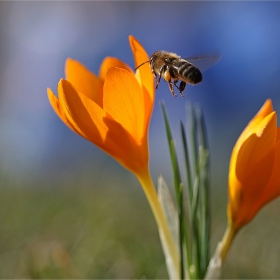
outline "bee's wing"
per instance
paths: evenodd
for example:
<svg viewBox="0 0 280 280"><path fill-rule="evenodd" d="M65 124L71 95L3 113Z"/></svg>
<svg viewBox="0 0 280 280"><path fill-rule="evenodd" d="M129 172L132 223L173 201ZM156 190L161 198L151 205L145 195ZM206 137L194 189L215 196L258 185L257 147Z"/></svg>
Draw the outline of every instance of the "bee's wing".
<svg viewBox="0 0 280 280"><path fill-rule="evenodd" d="M221 55L215 55L211 56L202 56L187 58L183 58L192 64L196 67L202 72L206 71L207 69L211 67L215 64L221 59Z"/></svg>

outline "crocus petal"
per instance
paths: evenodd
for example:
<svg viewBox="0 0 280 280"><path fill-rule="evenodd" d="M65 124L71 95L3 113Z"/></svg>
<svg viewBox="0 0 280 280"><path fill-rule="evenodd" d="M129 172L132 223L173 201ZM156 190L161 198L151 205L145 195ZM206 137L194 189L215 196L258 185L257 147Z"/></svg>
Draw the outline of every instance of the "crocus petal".
<svg viewBox="0 0 280 280"><path fill-rule="evenodd" d="M280 140L280 127L277 127L277 131L276 142L279 142Z"/></svg>
<svg viewBox="0 0 280 280"><path fill-rule="evenodd" d="M265 186L270 180L274 162L274 148L276 137L276 114L273 112L260 121L255 123L252 128L251 135L243 142L241 146L234 148L230 162L229 183L230 211L232 217L239 226L243 225L249 217L248 212L250 208L258 199L262 193L263 186Z"/></svg>
<svg viewBox="0 0 280 280"><path fill-rule="evenodd" d="M104 110L108 113L119 123L123 126L138 143L142 141L143 136L145 135L144 130L144 116L145 112L144 107L143 93L138 83L133 74L124 69L118 68L110 68L107 72L104 85L104 100L103 102Z"/></svg>
<svg viewBox="0 0 280 280"><path fill-rule="evenodd" d="M67 118L74 128L84 137L97 145L101 145L105 138L108 130L107 126L104 123L103 119L106 115L103 109L85 95L77 90L71 83L66 80L61 79L58 85L58 97L62 108Z"/></svg>
<svg viewBox="0 0 280 280"><path fill-rule="evenodd" d="M66 80L61 79L58 85L58 97L57 99L49 89L48 92L50 101L54 109L62 120L74 131L96 145L114 158L137 176L147 169L149 156L147 135L148 131L148 126L154 102L154 95L153 78L150 69L147 76L142 70L137 72L136 76L131 68L123 62L116 58L108 57L103 62L100 68L100 77L98 78L79 62L72 59L67 60L65 69L66 75ZM139 43L136 48L143 50L137 54L146 52Z"/></svg>
<svg viewBox="0 0 280 280"><path fill-rule="evenodd" d="M256 122L251 128L251 134L248 138L243 140L242 146L234 152L238 153L238 155L235 162L231 163L236 167L236 175L238 179L242 181L244 177L251 170L255 168L256 163L257 163L270 151L274 148L276 140L276 116L275 111L269 115L259 122Z"/></svg>
<svg viewBox="0 0 280 280"><path fill-rule="evenodd" d="M135 75L138 81L142 86L142 90L144 91L145 113L145 125L148 126L150 119L152 110L153 110L155 96L155 92L154 77L149 66L149 63L145 63L140 67L137 70ZM145 50L142 46L133 36L129 36L129 40L132 51L134 56L135 66L136 67L143 63L144 62L149 61L149 57Z"/></svg>
<svg viewBox="0 0 280 280"><path fill-rule="evenodd" d="M261 197L256 207L257 208L259 209L266 204L280 195L280 171L279 173L280 167L280 142L278 142L275 147L275 156L273 169L270 180L266 187L265 188Z"/></svg>
<svg viewBox="0 0 280 280"><path fill-rule="evenodd" d="M78 134L82 136L75 128L67 118L65 113L64 112L63 108L62 108L60 103L58 99L53 93L51 90L52 89L47 88L47 92L49 101L53 109L63 122L72 130Z"/></svg>
<svg viewBox="0 0 280 280"><path fill-rule="evenodd" d="M106 139L101 148L108 153L120 163L129 170L135 174L141 174L143 169L147 168L148 162L148 148L146 139L141 143L137 143L130 135L124 127L109 116L103 120L108 127L108 131Z"/></svg>
<svg viewBox="0 0 280 280"><path fill-rule="evenodd" d="M132 73L134 73L132 69L125 63L117 58L113 57L106 57L103 61L100 67L99 74L100 79L104 81L107 73L108 69L115 67L126 69L128 71Z"/></svg>
<svg viewBox="0 0 280 280"><path fill-rule="evenodd" d="M243 182L235 182L234 188L233 186L230 191L231 203L230 205L231 209L231 215L234 221L235 228L239 228L250 221L253 218L260 208L256 207L260 198L262 197L264 188L268 183L270 179L272 172L274 161L274 151L270 151L262 160L255 165L254 170L248 171L246 178Z"/></svg>
<svg viewBox="0 0 280 280"><path fill-rule="evenodd" d="M140 67L136 70L139 71L141 77L141 81L143 85L146 89L149 94L151 100L151 104L153 103L155 90L154 85L154 78L150 68L149 63L145 63ZM134 38L133 36L129 36L129 40L132 51L134 56L135 66L136 67L145 62L149 62L149 57L145 50L139 42L139 41Z"/></svg>
<svg viewBox="0 0 280 280"><path fill-rule="evenodd" d="M96 145L121 163L128 169L134 172L140 168L147 165L147 161L148 157L147 152L147 147L146 143L138 145L122 125L117 122L93 101L75 89L68 81L61 79L58 86L58 92L60 103L66 117L70 123L79 134Z"/></svg>
<svg viewBox="0 0 280 280"><path fill-rule="evenodd" d="M251 134L251 131L255 125L257 125L259 122L273 111L272 101L269 99L267 99L263 106L261 108L251 121L249 123L240 136L236 145L238 145L238 142L241 142L241 144L244 140L244 138L248 137L248 134Z"/></svg>
<svg viewBox="0 0 280 280"><path fill-rule="evenodd" d="M280 131L277 127L277 118L276 113L273 109L271 100L267 100L260 110L247 126L239 138L233 150L230 163L229 182L229 193L228 216L235 229L238 229L250 221L265 204L280 195L280 175L279 171L280 167Z"/></svg>
<svg viewBox="0 0 280 280"><path fill-rule="evenodd" d="M79 91L86 95L89 98L95 102L101 107L102 107L102 89L103 83L95 74L90 71L82 64L74 59L69 58L66 60L65 67L65 74L66 80L67 80Z"/></svg>

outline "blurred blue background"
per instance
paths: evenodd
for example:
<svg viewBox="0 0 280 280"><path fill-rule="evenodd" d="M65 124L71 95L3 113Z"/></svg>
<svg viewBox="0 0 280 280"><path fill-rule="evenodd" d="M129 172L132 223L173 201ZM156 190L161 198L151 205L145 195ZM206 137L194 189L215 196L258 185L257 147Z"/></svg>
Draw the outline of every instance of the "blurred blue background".
<svg viewBox="0 0 280 280"><path fill-rule="evenodd" d="M150 125L149 140L151 157L150 164L152 175L156 183L158 175L162 173L168 184L172 186L172 174L162 116L159 104L162 99L167 108L179 153L182 151L179 130L179 120L186 120L185 104L191 102L200 104L204 112L208 129L211 158L211 173L214 223L213 232L213 250L226 227L227 179L228 166L231 151L240 133L267 98L271 98L276 111L280 109L280 2L170 2L102 1L96 2L0 2L0 122L1 126L0 149L0 171L2 192L9 188L11 200L19 189L24 193L31 190L47 189L50 196L55 195L59 188L74 190L75 195L84 188L90 189L89 193L98 199L100 192L107 198L113 188L117 199L128 193L137 197L148 207L141 189L134 177L106 154L68 129L54 113L47 99L46 88L50 87L55 93L59 79L64 76L64 64L67 57L77 59L97 74L102 60L107 56L116 56L134 68L133 58L128 41L128 35L132 35L138 39L149 54L160 49L174 52L184 57L217 54L221 54L222 58L217 64L205 72L203 82L195 86L187 86L185 100L179 96L175 98L170 94L167 84L162 82L157 90L155 106ZM246 259L246 253L242 253L243 260L239 258L244 241L251 236L250 229L245 229L242 237L238 236L236 243L237 252L232 249L231 258L224 274L226 278L234 277L243 278L276 278L280 269L272 262L267 263L267 250L272 250L272 256L279 258L280 228L278 223L279 205L278 200L260 215L270 219L263 236L269 235L274 232L276 240L272 238L267 246L259 248L257 242L262 241L260 236L250 246L253 255L261 251L259 259L254 262L263 264L252 272L253 262ZM84 275L88 278L118 276L92 272ZM156 274L145 272L148 277L166 277L166 271L162 268L163 272ZM264 227L260 220L249 225L256 230ZM6 201L7 207L1 209L10 213L14 203ZM7 258L8 250L14 250L13 245L2 251L2 259ZM137 274L120 275L124 278L141 277L141 271ZM7 268L1 277L12 277ZM148 209L147 214L153 224L153 219ZM157 239L156 227L153 232ZM76 273L79 279L83 274ZM20 225L15 228L20 232ZM235 274L239 269L241 274Z"/></svg>

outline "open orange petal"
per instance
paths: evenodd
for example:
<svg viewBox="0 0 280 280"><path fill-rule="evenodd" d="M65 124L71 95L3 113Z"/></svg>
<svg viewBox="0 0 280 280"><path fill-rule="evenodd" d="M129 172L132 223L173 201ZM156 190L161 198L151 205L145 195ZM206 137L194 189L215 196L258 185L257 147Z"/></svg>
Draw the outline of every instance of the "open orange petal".
<svg viewBox="0 0 280 280"><path fill-rule="evenodd" d="M103 83L95 74L90 71L82 64L80 62L70 58L69 57L66 61L65 68L65 72L66 80L68 80L76 89L84 94L89 98L95 102L101 107L102 107L102 89Z"/></svg>
<svg viewBox="0 0 280 280"><path fill-rule="evenodd" d="M143 94L139 84L132 73L120 68L110 68L107 72L104 85L104 98L103 102L104 110L108 113L129 132L132 137L138 142L142 141L143 135L145 134L144 131L148 127L144 127L145 112Z"/></svg>
<svg viewBox="0 0 280 280"><path fill-rule="evenodd" d="M103 120L106 114L100 106L99 106L93 101L73 87L71 83L66 80L61 79L58 85L58 95L61 106L67 118L74 128L82 135L87 139L97 145L102 145L107 133L108 129Z"/></svg>
<svg viewBox="0 0 280 280"><path fill-rule="evenodd" d="M135 76L133 70L126 64L117 58L107 57L103 62L100 68L100 77L98 78L79 62L72 59L67 59L65 68L66 80L61 79L58 85L58 98L56 98L49 88L48 93L50 101L55 111L60 117L71 129L96 145L101 149L110 155L122 164L128 169L137 174L147 169L149 156L147 134L148 126L154 103L154 79L149 68L138 70ZM135 59L140 62L143 58L148 60L148 56L143 48L137 40L131 37L130 40Z"/></svg>
<svg viewBox="0 0 280 280"><path fill-rule="evenodd" d="M154 77L152 73L150 68L149 63L145 63L140 67L136 70L140 72L141 82L143 85L147 90L149 94L151 102L151 107L154 101L155 95ZM134 38L134 37L130 35L129 38L130 45L134 56L135 66L136 67L145 62L150 60L150 59L147 53L138 40Z"/></svg>
<svg viewBox="0 0 280 280"><path fill-rule="evenodd" d="M137 174L147 167L148 163L148 150L147 141L143 141L143 143L137 143L133 137L127 132L123 126L111 118L107 117L104 121L108 127L108 132L104 144L105 149L103 149L117 160L129 170Z"/></svg>
<svg viewBox="0 0 280 280"><path fill-rule="evenodd" d="M149 63L147 63L138 68L135 75L141 85L142 85L142 89L144 93L145 111L145 125L148 126L150 121L151 113L153 109L155 97L155 92L154 77L152 73L150 68ZM129 40L132 51L134 56L135 66L136 67L143 63L144 62L149 61L149 57L145 50L142 46L139 41L134 38L133 36L129 36Z"/></svg>
<svg viewBox="0 0 280 280"><path fill-rule="evenodd" d="M280 127L277 127L277 131L276 142L279 142L280 140Z"/></svg>
<svg viewBox="0 0 280 280"><path fill-rule="evenodd" d="M82 136L75 128L67 118L65 113L64 112L63 108L62 108L60 103L58 99L53 93L50 88L47 88L47 92L49 100L50 103L53 109L63 122L72 130L78 134Z"/></svg>
<svg viewBox="0 0 280 280"><path fill-rule="evenodd" d="M103 61L100 67L99 74L100 79L104 81L107 73L108 69L115 67L126 69L128 71L132 73L134 73L132 69L125 63L117 58L113 57L106 57Z"/></svg>
<svg viewBox="0 0 280 280"><path fill-rule="evenodd" d="M73 129L75 131L85 138L93 143L124 165L128 169L134 172L139 168L147 165L147 152L141 148L128 133L123 126L116 121L94 102L78 91L66 80L61 79L58 86L58 92L59 98L63 112ZM147 150L147 146L143 145Z"/></svg>

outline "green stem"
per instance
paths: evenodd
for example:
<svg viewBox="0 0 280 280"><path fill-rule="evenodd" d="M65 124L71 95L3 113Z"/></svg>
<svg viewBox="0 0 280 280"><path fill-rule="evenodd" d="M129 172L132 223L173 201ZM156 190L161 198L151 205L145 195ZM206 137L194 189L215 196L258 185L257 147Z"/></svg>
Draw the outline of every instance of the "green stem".
<svg viewBox="0 0 280 280"><path fill-rule="evenodd" d="M225 259L229 249L236 234L238 230L232 225L234 224L228 224L227 228L224 234L223 238L221 242L221 251L220 255L223 263Z"/></svg>
<svg viewBox="0 0 280 280"><path fill-rule="evenodd" d="M175 243L170 230L165 216L163 210L161 206L154 186L148 169L135 174L139 181L144 191L149 203L156 221L158 226L159 231L161 232L170 256L170 258L177 273L177 278L181 277L179 271L180 264L179 255L175 245Z"/></svg>

